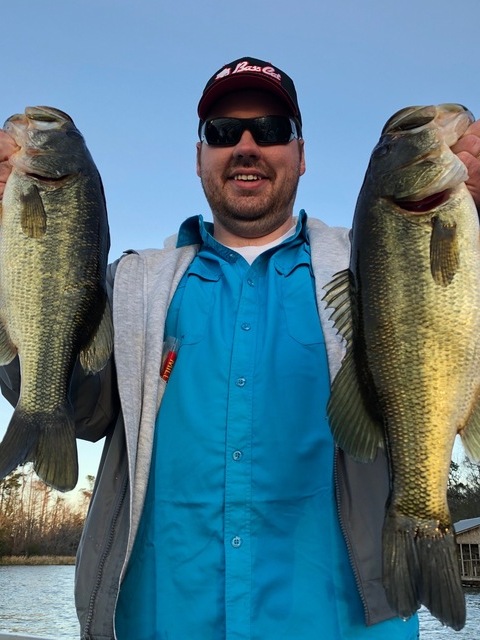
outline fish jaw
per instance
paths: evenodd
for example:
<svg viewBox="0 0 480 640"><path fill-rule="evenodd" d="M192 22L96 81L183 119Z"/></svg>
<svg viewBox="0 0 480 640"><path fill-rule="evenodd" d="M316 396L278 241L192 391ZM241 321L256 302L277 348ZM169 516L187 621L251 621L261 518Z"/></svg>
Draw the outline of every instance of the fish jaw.
<svg viewBox="0 0 480 640"><path fill-rule="evenodd" d="M464 164L450 149L458 140L473 121L473 115L464 106L447 104L437 106L407 108L399 112L400 115L393 116L384 128L381 138L372 153L365 180L370 182L367 187L369 191L375 191L378 197L390 198L395 202L410 201L419 201L446 190L456 188L468 178L468 172Z"/></svg>
<svg viewBox="0 0 480 640"><path fill-rule="evenodd" d="M82 135L78 130L70 117L62 111L49 107L27 107L24 114L16 114L5 121L4 129L15 141L20 148L10 158L13 170L52 184L74 175L89 171L93 163Z"/></svg>
<svg viewBox="0 0 480 640"><path fill-rule="evenodd" d="M447 146L453 146L475 120L474 116L470 110L462 105L453 103L445 103L438 105L416 106L403 108L391 116L387 121L382 130L381 136L388 134L399 134L411 132L417 132L426 127L435 128L441 131Z"/></svg>

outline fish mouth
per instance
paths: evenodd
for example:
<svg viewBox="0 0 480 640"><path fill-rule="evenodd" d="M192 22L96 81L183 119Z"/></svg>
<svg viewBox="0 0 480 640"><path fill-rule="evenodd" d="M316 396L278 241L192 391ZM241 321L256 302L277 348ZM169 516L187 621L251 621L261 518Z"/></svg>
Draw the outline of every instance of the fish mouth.
<svg viewBox="0 0 480 640"><path fill-rule="evenodd" d="M57 129L62 127L66 124L73 124L72 120L68 114L56 108L44 106L26 107L24 114L15 114L8 118L4 125L4 129L8 131L18 132L18 130L29 128L33 128L42 130Z"/></svg>
<svg viewBox="0 0 480 640"><path fill-rule="evenodd" d="M419 200L411 200L393 199L393 202L399 207L404 210L415 213L424 213L432 210L447 202L450 197L451 189L446 189L442 191L428 196Z"/></svg>
<svg viewBox="0 0 480 640"><path fill-rule="evenodd" d="M475 118L469 109L460 104L452 103L446 103L436 106L419 106L409 107L402 109L393 115L387 122L382 131L382 135L387 133L396 135L413 133L417 132L435 122L437 127L442 130L445 137L445 141L448 146L454 145L463 134L470 124L474 122Z"/></svg>

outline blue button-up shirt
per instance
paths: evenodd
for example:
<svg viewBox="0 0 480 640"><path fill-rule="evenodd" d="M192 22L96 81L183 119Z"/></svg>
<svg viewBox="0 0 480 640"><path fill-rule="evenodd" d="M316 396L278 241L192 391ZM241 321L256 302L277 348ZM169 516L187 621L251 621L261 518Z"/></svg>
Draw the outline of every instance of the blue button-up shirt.
<svg viewBox="0 0 480 640"><path fill-rule="evenodd" d="M324 340L317 310L304 213L300 214L295 234L278 246L259 255L251 266L235 251L217 243L200 217L188 220L180 230L179 243L202 242L202 247L179 285L168 312L165 335L180 338L180 348L157 419L152 467L144 511L129 567L121 591L117 615L117 630L120 640L277 640L416 639L418 622L394 620L368 628L364 625L364 614L337 519L333 482L334 447L325 414L330 385Z"/></svg>

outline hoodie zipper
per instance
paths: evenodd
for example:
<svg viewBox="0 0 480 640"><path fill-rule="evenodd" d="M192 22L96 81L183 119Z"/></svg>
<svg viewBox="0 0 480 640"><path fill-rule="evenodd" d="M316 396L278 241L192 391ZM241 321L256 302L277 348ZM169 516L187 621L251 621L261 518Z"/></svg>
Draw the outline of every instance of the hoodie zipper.
<svg viewBox="0 0 480 640"><path fill-rule="evenodd" d="M335 445L334 462L334 486L338 519L341 531L346 544L349 562L354 574L355 580L364 611L365 619L368 626L370 623L370 615L358 569L358 567L353 554L352 547L345 523L342 515L340 503L341 502L338 474L338 446Z"/></svg>
<svg viewBox="0 0 480 640"><path fill-rule="evenodd" d="M103 577L104 566L112 548L115 535L115 531L120 511L122 507L127 491L127 473L126 471L122 472L124 477L122 486L113 515L111 527L98 567L97 578L90 599L87 620L85 626L85 632L83 636L83 640L89 640L94 637L90 635L90 628L93 620L97 597ZM112 623L114 628L114 623Z"/></svg>

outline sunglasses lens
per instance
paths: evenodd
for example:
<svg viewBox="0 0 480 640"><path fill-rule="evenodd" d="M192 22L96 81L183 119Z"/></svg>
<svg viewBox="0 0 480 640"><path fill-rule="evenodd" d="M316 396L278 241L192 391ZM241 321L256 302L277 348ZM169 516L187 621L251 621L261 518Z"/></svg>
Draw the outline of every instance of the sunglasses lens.
<svg viewBox="0 0 480 640"><path fill-rule="evenodd" d="M254 126L252 126L252 133L255 140L258 144L286 144L291 140L292 130L292 126L289 118L281 116L269 116L265 117L254 119Z"/></svg>
<svg viewBox="0 0 480 640"><path fill-rule="evenodd" d="M204 138L209 145L216 146L232 146L238 143L244 130L241 119L229 118L216 118L206 122L204 126Z"/></svg>
<svg viewBox="0 0 480 640"><path fill-rule="evenodd" d="M293 120L285 116L264 116L250 119L230 118L215 118L208 120L202 125L200 135L201 140L212 146L233 146L239 143L244 130L250 131L256 143L260 145L286 144L299 135Z"/></svg>

